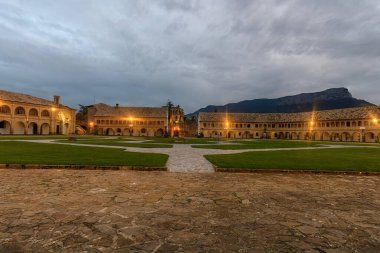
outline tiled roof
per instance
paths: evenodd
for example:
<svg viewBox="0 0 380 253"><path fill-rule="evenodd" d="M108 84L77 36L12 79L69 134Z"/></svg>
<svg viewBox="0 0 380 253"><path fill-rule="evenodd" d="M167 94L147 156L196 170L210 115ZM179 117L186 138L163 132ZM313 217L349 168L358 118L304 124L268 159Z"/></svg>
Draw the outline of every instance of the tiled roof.
<svg viewBox="0 0 380 253"><path fill-rule="evenodd" d="M309 121L338 120L359 119L376 118L380 118L380 107L374 106L369 107L361 107L342 109L319 111L312 112L294 113L228 113L228 115L224 113L200 112L198 117L200 121L222 122L227 120L233 122L296 122Z"/></svg>
<svg viewBox="0 0 380 253"><path fill-rule="evenodd" d="M96 112L94 116L113 116L134 117L166 117L167 115L167 108L165 107L133 107L111 106L101 103L93 105L96 110Z"/></svg>
<svg viewBox="0 0 380 253"><path fill-rule="evenodd" d="M44 99L25 94L13 92L2 90L0 90L0 100L15 102L32 104L49 106L53 106L55 105L53 101L51 101Z"/></svg>

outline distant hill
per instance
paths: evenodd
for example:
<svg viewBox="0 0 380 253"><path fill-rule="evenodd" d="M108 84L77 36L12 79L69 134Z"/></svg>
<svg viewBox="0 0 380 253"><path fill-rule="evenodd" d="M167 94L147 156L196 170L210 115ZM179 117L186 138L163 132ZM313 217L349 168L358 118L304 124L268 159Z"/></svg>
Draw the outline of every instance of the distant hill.
<svg viewBox="0 0 380 253"><path fill-rule="evenodd" d="M364 100L353 98L347 88L332 88L320 92L308 93L304 93L297 95L289 96L273 99L261 99L247 100L235 103L231 103L220 106L210 105L204 108L202 108L187 116L192 116L197 114L200 112L224 112L228 109L228 112L251 113L283 113L306 112L314 110L324 110L348 108L354 107L371 106L372 104Z"/></svg>

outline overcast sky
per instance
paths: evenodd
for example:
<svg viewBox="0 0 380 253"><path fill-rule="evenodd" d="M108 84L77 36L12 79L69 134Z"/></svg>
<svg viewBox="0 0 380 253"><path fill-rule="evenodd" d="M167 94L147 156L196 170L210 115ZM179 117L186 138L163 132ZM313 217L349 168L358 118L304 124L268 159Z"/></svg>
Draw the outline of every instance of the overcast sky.
<svg viewBox="0 0 380 253"><path fill-rule="evenodd" d="M75 107L79 104L91 104L95 102L141 106L161 106L169 99L182 105L187 113L210 104L222 104L257 98L272 98L304 92L318 91L332 87L347 87L354 96L380 105L380 0L374 0L307 0L264 0L260 1L238 0L163 1L153 0L129 1L95 0L34 1L0 0L0 89L27 93L46 98L56 94L62 95L62 102Z"/></svg>

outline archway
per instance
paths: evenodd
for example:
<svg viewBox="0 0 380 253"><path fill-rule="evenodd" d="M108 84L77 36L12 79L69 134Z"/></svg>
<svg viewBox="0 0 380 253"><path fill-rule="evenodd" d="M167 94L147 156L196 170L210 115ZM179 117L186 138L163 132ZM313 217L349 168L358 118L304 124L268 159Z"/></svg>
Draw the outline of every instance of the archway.
<svg viewBox="0 0 380 253"><path fill-rule="evenodd" d="M352 134L352 141L357 142L361 142L361 134L358 132L356 132Z"/></svg>
<svg viewBox="0 0 380 253"><path fill-rule="evenodd" d="M251 137L251 135L249 131L245 131L242 136L243 139L250 139Z"/></svg>
<svg viewBox="0 0 380 253"><path fill-rule="evenodd" d="M308 132L304 134L304 140L310 140L311 138L311 134Z"/></svg>
<svg viewBox="0 0 380 253"><path fill-rule="evenodd" d="M155 136L157 137L161 137L164 136L164 130L160 128L161 129L159 129L155 132Z"/></svg>
<svg viewBox="0 0 380 253"><path fill-rule="evenodd" d="M340 141L340 138L338 133L332 133L331 137L332 139L332 141L336 141L336 142Z"/></svg>
<svg viewBox="0 0 380 253"><path fill-rule="evenodd" d="M114 134L114 130L111 128L107 128L106 131L106 135L113 136Z"/></svg>
<svg viewBox="0 0 380 253"><path fill-rule="evenodd" d="M28 134L31 135L37 135L38 133L38 127L37 123L33 122L31 122L28 127Z"/></svg>
<svg viewBox="0 0 380 253"><path fill-rule="evenodd" d="M235 137L233 132L231 131L229 132L228 133L228 138L234 138Z"/></svg>
<svg viewBox="0 0 380 253"><path fill-rule="evenodd" d="M276 139L278 136L279 135L275 132L271 132L270 137L272 139Z"/></svg>
<svg viewBox="0 0 380 253"><path fill-rule="evenodd" d="M24 108L19 106L19 108L18 106L15 110L15 115L25 115L25 109Z"/></svg>
<svg viewBox="0 0 380 253"><path fill-rule="evenodd" d="M125 128L123 131L123 135L128 136L132 136L133 130L134 129L129 128Z"/></svg>
<svg viewBox="0 0 380 253"><path fill-rule="evenodd" d="M4 121L0 121L0 134L7 135L11 134L11 125L8 121L2 120Z"/></svg>
<svg viewBox="0 0 380 253"><path fill-rule="evenodd" d="M97 133L99 135L104 135L104 129L102 128L98 128Z"/></svg>
<svg viewBox="0 0 380 253"><path fill-rule="evenodd" d="M140 136L147 136L148 134L147 130L144 128L143 127L140 131Z"/></svg>
<svg viewBox="0 0 380 253"><path fill-rule="evenodd" d="M218 138L219 136L217 131L212 131L211 135L209 136L212 138Z"/></svg>
<svg viewBox="0 0 380 253"><path fill-rule="evenodd" d="M26 128L24 123L22 122L16 122L18 123L14 124L13 130L13 134L22 135L26 134L25 133Z"/></svg>
<svg viewBox="0 0 380 253"><path fill-rule="evenodd" d="M282 132L280 132L278 136L279 139L284 139L285 137L284 133Z"/></svg>
<svg viewBox="0 0 380 253"><path fill-rule="evenodd" d="M292 132L290 136L290 139L295 140L299 139L298 138L298 137L297 133L293 132Z"/></svg>
<svg viewBox="0 0 380 253"><path fill-rule="evenodd" d="M324 132L322 135L322 140L325 141L330 141L330 134L328 132Z"/></svg>
<svg viewBox="0 0 380 253"><path fill-rule="evenodd" d="M313 140L318 141L322 140L321 135L319 132L314 132L313 135Z"/></svg>
<svg viewBox="0 0 380 253"><path fill-rule="evenodd" d="M121 134L122 136L122 130L119 128L117 128L116 131L116 135L120 136Z"/></svg>
<svg viewBox="0 0 380 253"><path fill-rule="evenodd" d="M341 135L341 141L346 142L347 142L351 141L351 135L349 133L345 132L344 131Z"/></svg>
<svg viewBox="0 0 380 253"><path fill-rule="evenodd" d="M367 132L364 134L364 138L365 142L371 142L371 143L376 141L375 134L371 132Z"/></svg>
<svg viewBox="0 0 380 253"><path fill-rule="evenodd" d="M48 123L43 123L40 128L40 134L43 135L48 135L50 132L50 127Z"/></svg>

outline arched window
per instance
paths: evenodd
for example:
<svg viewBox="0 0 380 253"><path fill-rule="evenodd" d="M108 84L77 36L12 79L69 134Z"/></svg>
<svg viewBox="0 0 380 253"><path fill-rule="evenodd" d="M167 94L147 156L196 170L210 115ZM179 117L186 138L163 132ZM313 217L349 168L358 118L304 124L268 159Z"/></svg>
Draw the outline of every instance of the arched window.
<svg viewBox="0 0 380 253"><path fill-rule="evenodd" d="M29 116L38 116L38 112L35 108L31 108L33 109L30 109L29 114Z"/></svg>
<svg viewBox="0 0 380 253"><path fill-rule="evenodd" d="M42 117L49 117L50 115L49 111L47 110L43 110L41 114Z"/></svg>
<svg viewBox="0 0 380 253"><path fill-rule="evenodd" d="M11 111L9 106L5 105L1 105L3 106L0 106L0 113L5 114L10 114Z"/></svg>
<svg viewBox="0 0 380 253"><path fill-rule="evenodd" d="M15 114L18 115L25 115L25 109L22 107L17 107L15 110Z"/></svg>

